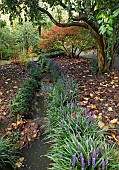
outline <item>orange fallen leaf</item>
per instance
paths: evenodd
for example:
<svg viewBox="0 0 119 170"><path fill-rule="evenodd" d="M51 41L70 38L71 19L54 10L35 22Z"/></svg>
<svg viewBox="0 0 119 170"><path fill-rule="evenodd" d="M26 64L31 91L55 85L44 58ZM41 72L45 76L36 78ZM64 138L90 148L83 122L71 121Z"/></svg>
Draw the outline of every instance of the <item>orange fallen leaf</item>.
<svg viewBox="0 0 119 170"><path fill-rule="evenodd" d="M30 143L31 139L28 135L27 137L27 138Z"/></svg>
<svg viewBox="0 0 119 170"><path fill-rule="evenodd" d="M17 129L17 124L16 123L12 123L13 128L16 129Z"/></svg>
<svg viewBox="0 0 119 170"><path fill-rule="evenodd" d="M92 110L93 109L96 109L96 105L91 105Z"/></svg>
<svg viewBox="0 0 119 170"><path fill-rule="evenodd" d="M116 141L118 141L118 139L116 139L115 134L111 134L112 138Z"/></svg>
<svg viewBox="0 0 119 170"><path fill-rule="evenodd" d="M100 100L100 98L96 96L95 99L96 100Z"/></svg>
<svg viewBox="0 0 119 170"><path fill-rule="evenodd" d="M13 133L10 131L8 131L7 134L10 135Z"/></svg>
<svg viewBox="0 0 119 170"><path fill-rule="evenodd" d="M18 121L16 122L17 126L21 124L23 122L20 121Z"/></svg>
<svg viewBox="0 0 119 170"><path fill-rule="evenodd" d="M37 133L36 133L32 135L32 139L33 138L37 137Z"/></svg>
<svg viewBox="0 0 119 170"><path fill-rule="evenodd" d="M103 128L104 130L108 130L108 126L104 126Z"/></svg>

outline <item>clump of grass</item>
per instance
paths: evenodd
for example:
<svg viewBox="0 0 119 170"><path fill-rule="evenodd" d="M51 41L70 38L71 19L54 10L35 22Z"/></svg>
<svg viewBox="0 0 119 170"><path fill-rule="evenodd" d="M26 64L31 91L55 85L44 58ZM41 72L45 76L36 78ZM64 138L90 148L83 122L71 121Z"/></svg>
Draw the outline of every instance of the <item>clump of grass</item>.
<svg viewBox="0 0 119 170"><path fill-rule="evenodd" d="M0 140L0 168L4 168L6 165L10 165L11 167L15 169L16 165L16 163L18 160L20 156L17 150L16 149L16 143L18 139L18 135L16 134L12 135L14 136L10 136L6 138L7 137L2 137Z"/></svg>

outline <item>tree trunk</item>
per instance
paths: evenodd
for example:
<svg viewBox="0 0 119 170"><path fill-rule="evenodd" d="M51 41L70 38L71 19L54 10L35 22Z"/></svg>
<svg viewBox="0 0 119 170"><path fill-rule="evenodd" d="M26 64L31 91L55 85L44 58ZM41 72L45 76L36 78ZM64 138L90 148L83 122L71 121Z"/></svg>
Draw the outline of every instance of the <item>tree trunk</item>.
<svg viewBox="0 0 119 170"><path fill-rule="evenodd" d="M97 54L98 68L98 74L100 74L104 72L105 70L106 72L107 67L107 63L105 51L105 47L104 43L103 38L102 36L97 34L97 36L95 38L97 45Z"/></svg>
<svg viewBox="0 0 119 170"><path fill-rule="evenodd" d="M105 65L104 52L104 51L101 44L97 44L97 53L98 67L98 72L100 75L103 71L104 73Z"/></svg>
<svg viewBox="0 0 119 170"><path fill-rule="evenodd" d="M114 46L116 39L116 28L114 28L113 36L112 41L112 43L110 51L111 59L109 67L110 69L114 68L115 57L114 52Z"/></svg>
<svg viewBox="0 0 119 170"><path fill-rule="evenodd" d="M111 59L109 67L110 69L114 68L115 57L114 52L114 44L112 44L111 51Z"/></svg>

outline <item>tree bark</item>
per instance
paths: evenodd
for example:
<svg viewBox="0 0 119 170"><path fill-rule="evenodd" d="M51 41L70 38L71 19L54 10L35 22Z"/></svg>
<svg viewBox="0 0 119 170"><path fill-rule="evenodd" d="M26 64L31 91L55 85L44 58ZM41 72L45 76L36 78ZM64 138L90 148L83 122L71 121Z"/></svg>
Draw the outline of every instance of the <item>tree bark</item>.
<svg viewBox="0 0 119 170"><path fill-rule="evenodd" d="M100 74L105 71L105 70L107 66L106 58L104 46L103 39L101 36L98 36L97 43L97 53L98 67L98 74Z"/></svg>

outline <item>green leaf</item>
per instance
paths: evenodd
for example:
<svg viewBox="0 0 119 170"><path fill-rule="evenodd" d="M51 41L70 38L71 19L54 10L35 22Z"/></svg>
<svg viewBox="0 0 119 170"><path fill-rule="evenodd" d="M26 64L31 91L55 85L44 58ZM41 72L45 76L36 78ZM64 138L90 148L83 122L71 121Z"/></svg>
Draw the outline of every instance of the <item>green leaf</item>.
<svg viewBox="0 0 119 170"><path fill-rule="evenodd" d="M97 4L94 8L94 12L95 11L98 9L98 5Z"/></svg>
<svg viewBox="0 0 119 170"><path fill-rule="evenodd" d="M119 15L119 8L117 9L113 12L113 16L116 17Z"/></svg>

